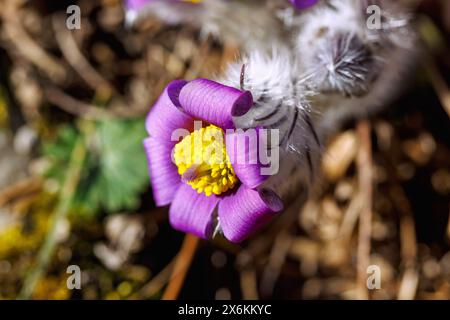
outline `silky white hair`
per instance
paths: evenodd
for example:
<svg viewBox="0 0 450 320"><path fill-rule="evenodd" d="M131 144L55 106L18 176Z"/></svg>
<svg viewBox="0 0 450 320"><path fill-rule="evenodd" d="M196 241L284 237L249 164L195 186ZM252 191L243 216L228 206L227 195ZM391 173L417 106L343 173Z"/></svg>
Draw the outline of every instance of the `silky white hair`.
<svg viewBox="0 0 450 320"><path fill-rule="evenodd" d="M330 0L321 2L309 10L294 15L284 27L290 34L290 39L267 54L267 50L254 49L239 62L232 65L221 80L224 84L251 91L255 100L255 105L248 114L235 121L240 127L248 127L262 125L271 128L278 128L288 139L282 143L281 172L267 182L278 192L285 190L280 194L294 190L314 179L322 151L321 142L350 118L366 116L378 111L392 103L406 85L409 75L413 72L418 55L416 35L410 21L409 8L398 1L394 4L386 0ZM380 28L375 30L367 28L367 6L377 4L380 9Z"/></svg>
<svg viewBox="0 0 450 320"><path fill-rule="evenodd" d="M317 121L318 130L324 138L348 118L369 115L388 105L399 95L409 74L414 73L414 66L418 57L418 40L411 22L412 15L409 6L400 1L376 0L330 0L321 2L305 14L298 16L293 29L293 46L296 52L295 56L298 61L300 76L307 85L319 92L312 107L322 115ZM379 15L379 28L369 28L367 20L371 11L366 9L376 5Z"/></svg>
<svg viewBox="0 0 450 320"><path fill-rule="evenodd" d="M161 0L157 0L147 4L138 10L127 10L125 17L125 21L128 26L131 26L146 18L148 16L153 16L161 20L170 25L189 24L197 25L198 19L203 13L203 7L184 3L173 2Z"/></svg>
<svg viewBox="0 0 450 320"><path fill-rule="evenodd" d="M278 146L271 146L279 148L280 154L280 172L268 180L264 187L270 187L285 198L294 190L298 189L299 184L308 184L312 181L317 170L317 165L321 152L321 143L312 118L312 109L308 101L316 93L300 83L298 77L299 73L296 61L292 55L292 50L287 47L277 47L272 49L270 53L262 53L258 51L251 51L245 57L230 65L224 75L217 80L223 84L251 92L254 99L254 105L248 113L241 117L235 119L235 124L240 128L248 128L263 127L269 129L278 129L280 140ZM291 183L291 187L286 187Z"/></svg>
<svg viewBox="0 0 450 320"><path fill-rule="evenodd" d="M286 38L281 21L268 9L266 0L205 0L198 4L182 3L174 1L170 2L163 0L156 0L147 5L138 12L134 11L128 11L126 15L127 24L131 25L150 14L172 25L183 24L188 24L198 28L203 37L210 36L221 41L233 43L245 49L255 48L269 50L272 46L283 42Z"/></svg>

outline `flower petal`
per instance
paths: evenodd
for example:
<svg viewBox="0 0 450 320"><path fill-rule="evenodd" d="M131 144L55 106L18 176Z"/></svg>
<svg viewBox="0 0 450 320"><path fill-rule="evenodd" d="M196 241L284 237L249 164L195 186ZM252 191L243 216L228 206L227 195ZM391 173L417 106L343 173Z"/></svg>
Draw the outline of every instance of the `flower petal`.
<svg viewBox="0 0 450 320"><path fill-rule="evenodd" d="M139 10L141 9L148 4L155 1L151 0L126 0L125 2L125 6L127 10Z"/></svg>
<svg viewBox="0 0 450 320"><path fill-rule="evenodd" d="M283 204L281 199L272 191L265 189L258 191L248 188L242 185L235 193L222 199L219 205L218 213L220 221L221 228L226 238L232 242L238 243L244 240L255 231L263 225L278 212L283 209Z"/></svg>
<svg viewBox="0 0 450 320"><path fill-rule="evenodd" d="M265 147L260 144L260 137L261 129L257 128L258 129L238 130L233 133L228 133L225 138L227 153L229 156L234 170L237 176L242 183L249 188L256 188L266 180L270 175L263 175L261 170L265 167L261 163L259 153L259 147Z"/></svg>
<svg viewBox="0 0 450 320"><path fill-rule="evenodd" d="M298 9L306 9L316 4L319 0L290 0L290 1L293 5L295 7Z"/></svg>
<svg viewBox="0 0 450 320"><path fill-rule="evenodd" d="M190 186L186 184L182 184L178 190L173 201L169 211L169 219L172 226L177 230L193 234L205 239L210 237L212 233L213 221L213 213L219 201L218 197L214 196L206 197L203 193L199 194Z"/></svg>
<svg viewBox="0 0 450 320"><path fill-rule="evenodd" d="M181 89L185 86L187 82L182 80L175 80L168 85L148 114L146 121L146 128L150 136L159 138L163 140L171 141L172 133L178 129L185 129L192 131L194 120L188 115L183 112L180 108L178 97Z"/></svg>
<svg viewBox="0 0 450 320"><path fill-rule="evenodd" d="M253 103L253 99L251 93L247 91L244 92L207 79L196 79L185 85L181 90L179 97L180 104L184 111L193 117L198 118L225 129L230 129L234 127L232 116L241 116L248 112Z"/></svg>
<svg viewBox="0 0 450 320"><path fill-rule="evenodd" d="M143 140L144 147L147 157L153 193L155 203L159 206L163 206L171 203L177 190L181 184L181 178L174 163L172 161L172 153L173 145L169 142L163 141L157 138L150 137Z"/></svg>

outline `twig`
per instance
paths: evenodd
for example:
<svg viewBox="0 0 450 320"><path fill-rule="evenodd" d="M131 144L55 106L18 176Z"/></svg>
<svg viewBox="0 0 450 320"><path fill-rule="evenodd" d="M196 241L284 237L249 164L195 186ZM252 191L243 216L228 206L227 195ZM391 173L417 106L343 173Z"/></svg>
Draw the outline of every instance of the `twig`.
<svg viewBox="0 0 450 320"><path fill-rule="evenodd" d="M86 151L85 144L82 138L79 138L72 152L66 178L60 194L58 206L57 206L50 229L38 254L37 260L37 264L26 277L21 291L17 299L29 299L32 295L35 287L47 268L56 246L57 230L60 223L66 216L70 208L71 203L80 179L83 163L86 156Z"/></svg>
<svg viewBox="0 0 450 320"><path fill-rule="evenodd" d="M400 215L400 231L401 253L401 266L403 270L398 290L397 298L400 300L411 300L415 298L418 287L419 275L417 263L417 243L414 219L412 213L412 207L406 194L399 180L397 171L394 165L397 162L394 156L396 147L392 149L382 158L388 171L388 175L391 186L388 193L393 204Z"/></svg>
<svg viewBox="0 0 450 320"><path fill-rule="evenodd" d="M398 300L413 300L416 294L419 278L416 259L417 255L417 244L415 228L415 223L412 214L412 209L408 199L402 187L395 181L395 185L391 188L390 193L395 206L400 213L400 230L401 252L402 264L404 269L398 292Z"/></svg>
<svg viewBox="0 0 450 320"><path fill-rule="evenodd" d="M206 66L204 62L204 57L208 55L212 48L211 38L208 38L200 44L199 48L196 52L196 53L192 58L191 64L191 68L186 72L185 77L188 79L192 79L196 78L204 72Z"/></svg>
<svg viewBox="0 0 450 320"><path fill-rule="evenodd" d="M275 284L280 274L282 268L284 264L288 253L292 243L292 238L286 229L277 236L277 237L271 251L268 263L264 270L261 283L261 292L264 298L272 295Z"/></svg>
<svg viewBox="0 0 450 320"><path fill-rule="evenodd" d="M197 248L199 243L199 238L196 237L190 234L186 234L180 251L177 256L170 280L168 285L162 297L162 300L173 300L177 299L180 291L183 285L186 275L191 264Z"/></svg>
<svg viewBox="0 0 450 320"><path fill-rule="evenodd" d="M139 290L139 292L131 296L130 299L145 299L153 296L159 292L169 280L176 260L178 257L178 255L168 264L154 277L146 284Z"/></svg>
<svg viewBox="0 0 450 320"><path fill-rule="evenodd" d="M80 50L73 36L73 32L64 27L64 18L55 14L52 18L52 24L56 40L64 56L68 62L80 76L92 89L103 92L108 96L115 91L112 85L99 73L91 66Z"/></svg>
<svg viewBox="0 0 450 320"><path fill-rule="evenodd" d="M450 90L445 80L439 71L437 67L435 62L429 58L424 60L424 67L427 73L433 87L440 101L443 108L450 118Z"/></svg>
<svg viewBox="0 0 450 320"><path fill-rule="evenodd" d="M373 189L372 182L372 154L371 131L371 126L368 120L363 120L357 123L357 131L360 141L360 149L357 156L357 164L359 176L359 186L360 192L363 202L362 210L360 216L357 255L357 298L363 300L369 299L369 296L366 283L367 273L367 269L370 263L371 237Z"/></svg>
<svg viewBox="0 0 450 320"><path fill-rule="evenodd" d="M28 194L38 192L42 187L42 181L40 178L32 177L18 182L15 184L4 189L0 190L0 207L7 203L15 199L15 198L22 197Z"/></svg>
<svg viewBox="0 0 450 320"><path fill-rule="evenodd" d="M419 274L416 268L408 268L404 270L398 293L398 297L397 295L398 300L414 300L415 297L417 292L419 280Z"/></svg>
<svg viewBox="0 0 450 320"><path fill-rule="evenodd" d="M234 45L229 43L225 43L224 45L223 52L221 59L220 68L221 70L225 70L229 63L236 60L239 54L239 48Z"/></svg>
<svg viewBox="0 0 450 320"><path fill-rule="evenodd" d="M299 208L306 203L307 196L307 192L302 192L287 206L282 215L278 218L268 227L267 231L261 233L250 243L245 251L245 254L250 254L255 261L257 261L256 259L271 247L277 236L287 228L291 226L298 217Z"/></svg>
<svg viewBox="0 0 450 320"><path fill-rule="evenodd" d="M148 112L148 108L132 107L127 107L103 108L78 100L54 86L48 86L44 91L49 102L69 113L89 120L101 120L109 117L112 118L131 118L143 115Z"/></svg>
<svg viewBox="0 0 450 320"><path fill-rule="evenodd" d="M59 89L55 87L48 87L44 91L48 100L53 104L59 107L65 111L69 113L80 117L85 119L92 120L101 119L109 116L109 113L104 109L98 107L78 100L65 93Z"/></svg>
<svg viewBox="0 0 450 320"><path fill-rule="evenodd" d="M351 201L346 210L344 214L344 217L341 224L339 232L339 237L350 238L358 221L363 205L364 207L364 202L361 195L360 191Z"/></svg>
<svg viewBox="0 0 450 320"><path fill-rule="evenodd" d="M244 300L258 300L257 279L256 272L254 268L246 268L240 272L240 282L242 294Z"/></svg>
<svg viewBox="0 0 450 320"><path fill-rule="evenodd" d="M14 45L21 55L31 62L47 74L52 79L59 83L64 81L66 77L66 71L62 63L48 53L27 34L20 22L20 13L14 1L8 1L0 11L4 21L3 28L7 37Z"/></svg>
<svg viewBox="0 0 450 320"><path fill-rule="evenodd" d="M36 192L23 195L13 203L11 205L11 212L16 213L21 213L28 212L29 208L34 204L36 199L41 196L40 195L40 194L37 190Z"/></svg>

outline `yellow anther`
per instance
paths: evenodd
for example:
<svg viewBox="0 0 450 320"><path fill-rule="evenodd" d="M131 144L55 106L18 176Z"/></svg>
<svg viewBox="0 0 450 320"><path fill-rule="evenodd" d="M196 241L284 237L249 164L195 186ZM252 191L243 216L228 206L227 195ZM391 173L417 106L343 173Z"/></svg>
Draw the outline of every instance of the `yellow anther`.
<svg viewBox="0 0 450 320"><path fill-rule="evenodd" d="M196 130L175 145L174 152L174 157L175 163L178 169L178 173L182 176L183 180L199 193L203 193L207 196L211 196L212 194L219 195L231 189L236 185L238 181L225 148L224 137L224 131L220 128L210 124L209 126Z"/></svg>

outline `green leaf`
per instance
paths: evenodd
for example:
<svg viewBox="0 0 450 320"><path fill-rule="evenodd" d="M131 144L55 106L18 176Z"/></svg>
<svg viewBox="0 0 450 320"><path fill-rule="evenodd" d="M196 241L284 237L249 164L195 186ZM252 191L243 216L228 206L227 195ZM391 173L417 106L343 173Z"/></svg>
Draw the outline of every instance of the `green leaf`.
<svg viewBox="0 0 450 320"><path fill-rule="evenodd" d="M148 176L146 160L141 141L145 138L144 122L141 118L137 120L105 120L94 124L93 129L80 131L72 127L65 127L60 130L57 140L53 143L45 146L43 150L45 156L51 161L51 166L46 175L62 182L71 151L78 135L82 135L89 153L83 167L82 176L74 198L72 212L85 216L93 216L103 210L110 214L122 210L132 210L139 206L140 195L146 187L148 182Z"/></svg>

